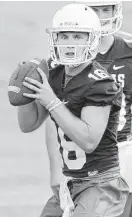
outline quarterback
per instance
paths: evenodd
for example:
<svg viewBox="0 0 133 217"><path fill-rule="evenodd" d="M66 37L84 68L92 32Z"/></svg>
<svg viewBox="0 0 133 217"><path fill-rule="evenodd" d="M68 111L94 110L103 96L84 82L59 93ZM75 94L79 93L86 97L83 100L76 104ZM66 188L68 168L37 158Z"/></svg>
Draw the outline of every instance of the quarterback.
<svg viewBox="0 0 133 217"><path fill-rule="evenodd" d="M123 213L124 208L128 195L128 186L120 174L117 140L118 119L121 106L122 92L121 86L115 82L111 75L100 64L94 60L99 49L101 37L101 27L99 18L92 9L82 4L69 4L58 10L53 17L51 29L46 29L50 36L50 50L51 58L59 65L50 71L48 81L42 70L38 69L43 81L43 84L35 80L29 78L25 78L24 85L37 93L33 94L24 93L24 96L36 99L32 103L18 107L19 126L23 132L30 132L38 128L46 119L48 115L53 126L54 134L57 138L53 143L58 142L61 160L62 174L59 187L59 193L49 199L42 212L41 217L66 217L71 216L75 217L104 216L113 217L118 216Z"/></svg>
<svg viewBox="0 0 133 217"><path fill-rule="evenodd" d="M97 14L100 19L102 35L101 39L101 43L99 51L95 60L98 62L111 74L115 81L121 85L123 89L122 100L122 106L120 111L117 141L118 139L119 154L120 162L121 174L127 182L129 186L130 190L128 205L129 206L131 198L132 186L132 177L131 173L132 169L131 167L132 163L131 127L132 117L131 113L132 99L132 52L131 41L126 41L121 37L115 35L121 27L123 19L122 6L122 2L118 1L88 1L84 1L84 3L92 8ZM51 182L52 188L56 185L57 181L56 175L51 171ZM56 62L55 62L50 58L48 61L50 69L57 66ZM52 140L49 139L47 143L52 145ZM49 124L50 120L47 120L47 127ZM126 212L125 216L129 216ZM54 165L54 164L51 160L51 164ZM57 171L60 171L59 166Z"/></svg>

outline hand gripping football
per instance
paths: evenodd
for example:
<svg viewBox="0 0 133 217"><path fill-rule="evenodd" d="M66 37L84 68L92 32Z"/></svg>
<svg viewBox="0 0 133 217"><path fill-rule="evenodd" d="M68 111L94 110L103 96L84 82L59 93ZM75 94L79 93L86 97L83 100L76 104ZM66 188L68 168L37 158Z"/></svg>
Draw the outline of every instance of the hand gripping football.
<svg viewBox="0 0 133 217"><path fill-rule="evenodd" d="M46 60L43 59L42 61L38 59L34 59L27 62L22 65L18 65L17 69L15 70L10 79L8 87L8 95L10 104L14 106L18 106L25 105L33 101L34 99L23 96L23 93L35 94L36 93L32 90L31 90L23 85L23 80L24 82L25 77L29 77L38 81L41 83L42 83L42 79L38 71L37 70L38 66L46 75L48 79L48 72L49 74L48 66Z"/></svg>

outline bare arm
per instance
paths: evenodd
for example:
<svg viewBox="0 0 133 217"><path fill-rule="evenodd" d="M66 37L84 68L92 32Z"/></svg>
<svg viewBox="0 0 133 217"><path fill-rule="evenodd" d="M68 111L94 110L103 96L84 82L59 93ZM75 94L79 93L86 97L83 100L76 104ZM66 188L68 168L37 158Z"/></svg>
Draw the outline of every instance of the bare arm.
<svg viewBox="0 0 133 217"><path fill-rule="evenodd" d="M93 152L99 143L103 135L107 125L111 106L99 107L101 106L95 107L97 106L87 106L82 109L81 114L81 118L76 117L73 113L70 112L64 104L59 104L56 108L55 105L52 111L50 108L48 108L51 114L59 126L66 135L82 149L86 152L89 153ZM42 77L43 80L43 84L41 84L37 81L30 78L25 78L26 82L24 82L24 85L30 89L34 90L38 94L29 94L25 93L24 96L35 98L39 99L41 104L45 106L47 106L52 103L51 102L56 100L56 96L52 89L51 88L44 73L38 68L38 71ZM93 95L93 90L92 93Z"/></svg>
<svg viewBox="0 0 133 217"><path fill-rule="evenodd" d="M111 106L100 107L92 106L88 106L83 108L81 112L81 119L80 119L75 116L67 109L65 105L62 104L53 110L51 112L52 116L53 116L57 123L66 135L72 140L81 148L87 153L89 153L93 152L98 145L105 131L108 121Z"/></svg>
<svg viewBox="0 0 133 217"><path fill-rule="evenodd" d="M49 116L46 121L45 124L46 135L45 136L46 140L46 144L49 158L50 168L50 175L51 185L52 187L55 186L59 185L61 180L62 174L62 166L61 155L59 149L59 145L57 137L57 132L56 127L54 121L53 122L50 116Z"/></svg>
<svg viewBox="0 0 133 217"><path fill-rule="evenodd" d="M38 100L36 100L28 104L23 106L19 106L18 109L18 120L19 126L22 132L27 133L31 132L35 130L41 126L44 121L48 116L48 111L44 108L46 107L42 106Z"/></svg>

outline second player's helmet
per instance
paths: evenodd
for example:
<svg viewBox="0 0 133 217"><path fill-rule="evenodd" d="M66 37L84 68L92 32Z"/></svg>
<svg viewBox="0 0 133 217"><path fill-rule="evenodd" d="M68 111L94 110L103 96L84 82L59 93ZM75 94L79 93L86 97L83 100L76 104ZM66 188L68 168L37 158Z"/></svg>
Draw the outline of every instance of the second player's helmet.
<svg viewBox="0 0 133 217"><path fill-rule="evenodd" d="M52 27L48 29L47 30L47 31L50 35L50 53L51 57L57 64L70 65L77 65L91 60L95 58L98 52L99 47L101 39L101 28L100 21L98 17L94 11L89 7L85 5L81 4L70 4L63 7L57 11L53 18L52 23ZM85 45L81 44L76 45L72 44L66 45L65 44L61 45L57 42L58 34L61 32L68 32L87 33L88 35L88 39ZM61 51L60 53L61 47L73 47L74 49L74 53L75 53L74 57L68 59L62 58ZM81 57L77 59L77 51L79 47L83 47L83 53Z"/></svg>
<svg viewBox="0 0 133 217"><path fill-rule="evenodd" d="M104 36L112 34L116 32L121 28L123 19L122 8L122 2L120 1L97 1L93 0L95 1L85 1L84 4L88 5L90 7L107 6L112 6L113 8L113 12L112 17L105 18L103 19L99 17L100 19L102 28L101 31L102 36Z"/></svg>

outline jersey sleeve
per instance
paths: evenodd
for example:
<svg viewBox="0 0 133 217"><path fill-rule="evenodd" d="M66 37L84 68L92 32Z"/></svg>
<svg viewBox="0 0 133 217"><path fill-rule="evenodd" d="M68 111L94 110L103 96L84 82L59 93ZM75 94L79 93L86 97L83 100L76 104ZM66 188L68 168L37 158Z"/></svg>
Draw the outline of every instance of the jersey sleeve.
<svg viewBox="0 0 133 217"><path fill-rule="evenodd" d="M118 110L120 110L121 106L122 98L122 89L119 84L117 84L111 79L110 81L109 79L107 80L95 81L88 90L85 91L85 96L84 94L85 99L85 103L84 106L103 106L112 105Z"/></svg>

